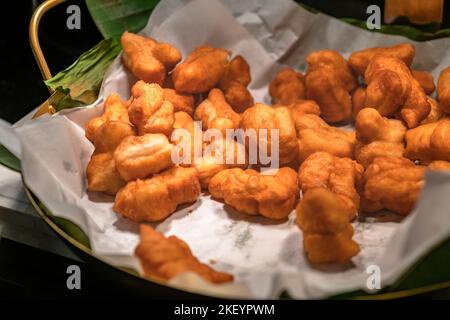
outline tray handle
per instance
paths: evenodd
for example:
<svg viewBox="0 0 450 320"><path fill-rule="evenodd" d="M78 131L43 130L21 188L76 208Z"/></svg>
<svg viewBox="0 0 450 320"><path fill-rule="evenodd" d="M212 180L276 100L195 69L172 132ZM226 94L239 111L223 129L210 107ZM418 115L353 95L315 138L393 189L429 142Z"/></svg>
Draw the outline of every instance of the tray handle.
<svg viewBox="0 0 450 320"><path fill-rule="evenodd" d="M52 76L49 68L39 43L39 36L38 34L40 21L44 14L52 8L66 1L64 0L47 0L40 5L39 5L32 15L29 26L29 39L32 51L39 68L42 76L45 81L53 77ZM48 99L40 106L34 115L33 119L38 117L46 113L52 114L56 112L55 108L49 104ZM54 91L49 87L48 89L51 95Z"/></svg>

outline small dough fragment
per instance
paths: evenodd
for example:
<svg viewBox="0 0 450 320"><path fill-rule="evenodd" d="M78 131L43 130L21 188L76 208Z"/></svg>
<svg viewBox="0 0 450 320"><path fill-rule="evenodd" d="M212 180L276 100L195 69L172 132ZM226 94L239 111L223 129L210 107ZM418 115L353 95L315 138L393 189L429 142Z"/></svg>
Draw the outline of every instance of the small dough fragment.
<svg viewBox="0 0 450 320"><path fill-rule="evenodd" d="M139 259L143 268L144 276L151 278L156 277L165 280L169 280L180 274L187 272L191 272L195 273L205 280L212 283L223 283L233 281L233 276L227 273L217 271L205 264L200 262L193 254L187 243L175 236L166 237L149 226L142 224L140 226L140 241L135 250L135 254Z"/></svg>

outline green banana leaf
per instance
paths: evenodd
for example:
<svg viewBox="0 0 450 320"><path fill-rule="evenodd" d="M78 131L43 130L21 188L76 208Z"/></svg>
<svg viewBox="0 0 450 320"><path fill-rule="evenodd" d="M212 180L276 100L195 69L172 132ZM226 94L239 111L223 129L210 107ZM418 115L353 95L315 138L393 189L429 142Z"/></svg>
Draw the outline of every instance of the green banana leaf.
<svg viewBox="0 0 450 320"><path fill-rule="evenodd" d="M138 32L145 26L152 10L159 1L157 0L117 0L113 1L109 0L86 0L87 7L93 19L104 38L119 38L124 31Z"/></svg>
<svg viewBox="0 0 450 320"><path fill-rule="evenodd" d="M90 248L90 242L88 237L84 231L76 224L67 219L53 215L49 209L40 201L36 197L35 199L39 207L55 224L74 239L85 246L85 247Z"/></svg>
<svg viewBox="0 0 450 320"><path fill-rule="evenodd" d="M366 30L373 32L384 33L382 34L399 35L404 36L412 40L419 41L424 41L447 37L450 37L450 29L443 29L439 30L439 25L434 23L417 27L406 25L398 24L382 25L380 29L369 30L366 25L366 21L361 20L352 18L342 18L341 20L345 22ZM320 13L321 12L312 7L304 4L297 0L300 6L314 14Z"/></svg>
<svg viewBox="0 0 450 320"><path fill-rule="evenodd" d="M0 145L0 164L1 164L13 170L21 172L20 160L17 158L8 150L2 145Z"/></svg>
<svg viewBox="0 0 450 320"><path fill-rule="evenodd" d="M48 87L55 91L50 98L50 103L54 106L57 111L67 108L77 107L90 104L97 99L101 84L106 70L119 53L121 49L120 43L113 39L107 39L101 41L95 46L83 54L70 66L45 82Z"/></svg>
<svg viewBox="0 0 450 320"><path fill-rule="evenodd" d="M447 37L450 37L450 29L443 29L433 32L428 32L424 30L429 29L425 27L421 30L411 26L405 25L382 25L380 30L370 30L368 31L376 32L393 35L401 35L406 37L412 40L419 41L424 41ZM349 18L344 18L343 21L361 28L366 29L366 22L357 19ZM432 30L436 28L434 25L427 26Z"/></svg>

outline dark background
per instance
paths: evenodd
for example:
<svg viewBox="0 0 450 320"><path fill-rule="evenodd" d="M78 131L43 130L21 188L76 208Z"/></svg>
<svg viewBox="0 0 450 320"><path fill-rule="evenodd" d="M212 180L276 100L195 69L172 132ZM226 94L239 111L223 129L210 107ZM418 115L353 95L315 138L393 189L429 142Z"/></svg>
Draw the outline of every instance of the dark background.
<svg viewBox="0 0 450 320"><path fill-rule="evenodd" d="M83 271L83 290L79 292L67 290L65 285L66 277L65 271L67 266L74 263L68 259L3 239L0 243L0 297L53 298L94 297L100 298L113 296L130 297L130 292L119 285L114 284L104 275L93 270L90 266L78 263ZM15 0L4 3L0 15L0 117L10 122L15 122L48 98L49 94L44 84L30 47L28 37L28 24L33 11L41 1ZM53 75L70 65L78 56L99 42L102 38L91 18L83 1L68 1L47 13L41 22L40 33L41 46ZM366 9L369 4L377 4L383 7L384 1L316 0L303 0L304 3L326 13L339 17L367 18ZM66 29L66 6L77 3L81 9L81 30L70 30ZM442 296L442 291L421 297L434 298ZM443 26L449 26L448 16Z"/></svg>
<svg viewBox="0 0 450 320"><path fill-rule="evenodd" d="M10 122L15 122L48 98L49 93L43 81L29 44L28 31L29 22L36 5L44 1L16 0L8 2L7 9L1 9L0 68L0 117ZM42 50L53 75L67 67L83 53L100 41L102 37L91 18L84 1L69 1L59 5L47 12L41 20L39 37ZM78 4L81 9L81 30L69 30L66 26L66 20L68 16L65 9L71 4Z"/></svg>

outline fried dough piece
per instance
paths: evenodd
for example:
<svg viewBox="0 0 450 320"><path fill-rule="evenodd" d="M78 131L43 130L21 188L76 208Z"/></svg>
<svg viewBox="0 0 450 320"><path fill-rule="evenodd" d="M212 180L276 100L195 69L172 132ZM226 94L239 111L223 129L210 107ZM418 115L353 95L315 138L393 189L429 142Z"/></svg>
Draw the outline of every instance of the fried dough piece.
<svg viewBox="0 0 450 320"><path fill-rule="evenodd" d="M106 100L104 104L104 113L99 117L92 118L86 125L85 130L85 135L94 145L96 149L96 153L110 152L114 150L125 137L135 135L135 129L129 120L127 108L126 108L119 95L112 93Z"/></svg>
<svg viewBox="0 0 450 320"><path fill-rule="evenodd" d="M211 180L214 175L223 170L236 167L244 169L248 166L248 158L245 146L242 144L232 139L224 138L222 139L215 140L203 148L203 157L200 158L198 162L192 166L197 170L198 176L202 189L207 189Z"/></svg>
<svg viewBox="0 0 450 320"><path fill-rule="evenodd" d="M347 207L339 196L327 189L321 188L316 188L308 191L303 197L296 208L297 225L303 232L303 245L309 261L316 264L325 263L340 263L348 261L354 256L357 255L360 249L358 244L352 240L353 232L353 228L348 219L347 211Z"/></svg>
<svg viewBox="0 0 450 320"><path fill-rule="evenodd" d="M357 86L357 82L347 62L340 54L333 50L323 50L311 53L306 58L308 64L308 68L305 81L307 98L314 100L318 103L321 109L321 116L328 122L338 122L348 120L352 112L352 107L350 97L350 92L354 90Z"/></svg>
<svg viewBox="0 0 450 320"><path fill-rule="evenodd" d="M415 46L410 44L404 43L403 43L389 47L380 47L368 48L363 50L357 51L352 53L348 61L350 66L354 71L356 73L361 76L364 76L366 70L369 64L376 54L377 55L381 54L385 56L396 58L401 60L409 67L411 66L413 59L415 55Z"/></svg>
<svg viewBox="0 0 450 320"><path fill-rule="evenodd" d="M174 68L177 63L181 61L181 55L179 51L168 43L160 43L153 39L144 37L139 35L127 32L123 32L121 39L121 43L123 48L123 64L139 79L149 83L155 83L162 85L168 72Z"/></svg>
<svg viewBox="0 0 450 320"><path fill-rule="evenodd" d="M195 49L185 60L175 68L172 74L173 83L176 91L183 93L189 93L193 94L198 93L203 93L208 91L217 85L224 75L228 65L228 58L229 52L223 49L215 48L204 45Z"/></svg>
<svg viewBox="0 0 450 320"><path fill-rule="evenodd" d="M320 108L318 104L313 100L297 100L297 101L291 104L286 105L276 104L272 106L276 108L282 107L286 107L290 110L291 116L294 122L295 123L297 119L301 117L306 114L313 114L319 116L320 114Z"/></svg>
<svg viewBox="0 0 450 320"><path fill-rule="evenodd" d="M208 282L217 283L223 283L233 281L233 276L223 272L216 271L207 265L200 262L192 253L187 243L175 236L166 237L149 226L142 224L140 226L140 241L135 250L135 254L139 259L143 268L144 275L151 278L154 277L160 278L165 280L169 280L185 272L194 272Z"/></svg>
<svg viewBox="0 0 450 320"><path fill-rule="evenodd" d="M279 71L275 77L270 83L269 88L269 94L272 99L272 103L276 104L285 105L289 105L306 98L306 91L304 75L302 73L298 72L291 68L286 68Z"/></svg>
<svg viewBox="0 0 450 320"><path fill-rule="evenodd" d="M361 109L365 108L366 90L366 88L360 87L358 87L353 91L351 101L352 99L352 114L354 120Z"/></svg>
<svg viewBox="0 0 450 320"><path fill-rule="evenodd" d="M383 156L402 157L405 149L404 142L405 134L407 129L400 120L390 119L381 116L376 109L368 108L363 108L358 114L355 122L356 136L357 142L355 146L355 159L366 168L377 157Z"/></svg>
<svg viewBox="0 0 450 320"><path fill-rule="evenodd" d="M298 139L299 161L303 162L307 157L316 152L323 151L338 157L346 157L354 159L354 149L356 140L354 131L348 131L338 128L330 126L321 118L312 114L307 114L296 120L296 128Z"/></svg>
<svg viewBox="0 0 450 320"><path fill-rule="evenodd" d="M442 71L439 76L437 89L438 97L439 102L442 109L445 113L450 114L450 67L445 68L447 69L442 70Z"/></svg>
<svg viewBox="0 0 450 320"><path fill-rule="evenodd" d="M413 76L419 83L427 95L431 95L435 90L435 86L433 78L433 76L430 72L419 70L413 70L411 71Z"/></svg>
<svg viewBox="0 0 450 320"><path fill-rule="evenodd" d="M435 122L441 119L448 119L450 115L445 114L440 106L439 102L438 102L434 99L428 96L427 98L429 103L431 107L431 110L427 117L419 124L422 125L430 123Z"/></svg>
<svg viewBox="0 0 450 320"><path fill-rule="evenodd" d="M393 116L398 110L401 117L406 123L408 128L415 128L429 113L431 108L426 95L419 83L412 75L408 67L400 59L380 55L376 55L371 61L365 72L365 78L367 85L365 106L376 108L382 116Z"/></svg>
<svg viewBox="0 0 450 320"><path fill-rule="evenodd" d="M349 158L343 158L337 157L325 152L316 152L308 157L299 168L298 177L299 186L304 195L309 190L317 188L325 188L331 191L337 195L343 200L349 220L352 220L357 214L359 207L359 194L364 168L355 161Z"/></svg>
<svg viewBox="0 0 450 320"><path fill-rule="evenodd" d="M366 212L375 212L383 209L387 209L401 215L407 215L412 211L424 182L424 172L426 167L422 166L416 165L411 161L402 157L398 158L392 157L377 157L369 166L365 172L363 178L363 191L361 194L361 209Z"/></svg>
<svg viewBox="0 0 450 320"><path fill-rule="evenodd" d="M243 113L241 125L244 130L254 129L258 138L258 147L261 149L267 146L267 155L271 157L272 140L271 142L272 129L278 129L279 157L279 163L282 165L287 164L296 159L298 152L298 146L295 128L295 125L292 119L290 110L285 107L274 108L261 103L257 103L253 107L249 108ZM265 129L267 130L267 134L260 130Z"/></svg>
<svg viewBox="0 0 450 320"><path fill-rule="evenodd" d="M187 113L192 116L194 111L194 96L190 94L186 94L178 93L176 90L168 88L164 88L164 99L172 103L175 112L183 111Z"/></svg>
<svg viewBox="0 0 450 320"><path fill-rule="evenodd" d="M429 164L428 168L431 170L441 171L445 171L450 170L450 163L449 161L445 161L439 160L441 161L434 161Z"/></svg>
<svg viewBox="0 0 450 320"><path fill-rule="evenodd" d="M86 174L88 182L88 190L93 191L103 192L110 195L115 195L120 189L126 185L126 183L121 177L117 171L113 155L112 153L98 153L92 155L91 159L87 167Z"/></svg>
<svg viewBox="0 0 450 320"><path fill-rule="evenodd" d="M243 170L239 168L228 169L218 172L211 180L209 186L209 191L214 198L221 199L228 205L241 212L251 215L255 215L259 214L270 219L282 219L288 216L294 206L298 195L297 178L296 172L290 168L284 167L278 170L276 174L272 175L264 175L252 169Z"/></svg>
<svg viewBox="0 0 450 320"><path fill-rule="evenodd" d="M434 160L441 160L450 161L450 120L446 119L443 119L436 122L426 124L410 130L406 134L406 143L405 156L412 160L418 160L423 164L427 164Z"/></svg>
<svg viewBox="0 0 450 320"><path fill-rule="evenodd" d="M250 67L247 62L242 56L238 55L231 60L227 67L224 75L220 81L219 87L223 92L227 101L236 112L241 113L254 104L253 98L247 87L251 81Z"/></svg>
<svg viewBox="0 0 450 320"><path fill-rule="evenodd" d="M171 142L178 146L180 146L179 151L179 158L183 163L183 165L189 165L193 163L197 153L199 157L201 154L202 146L201 142L198 146L195 143L195 130L201 138L202 132L200 128L196 130L195 126L194 121L190 115L183 111L175 112L174 119L175 117L171 138ZM189 160L183 153L185 148L180 147L185 144L189 147L186 147L191 150ZM183 129L187 131L182 134L178 134L178 129ZM184 141L185 138L188 141Z"/></svg>
<svg viewBox="0 0 450 320"><path fill-rule="evenodd" d="M172 166L171 153L173 146L164 134L146 134L141 136L134 136L125 138L117 148L114 153L114 157L117 170L122 178L127 181L139 179L143 179Z"/></svg>
<svg viewBox="0 0 450 320"><path fill-rule="evenodd" d="M114 211L131 220L137 222L147 221L151 222L163 220L176 211L177 206L181 204L195 202L200 194L200 183L199 183L196 170L192 168L186 168L175 166L175 167L147 179L128 182L128 184L117 193L113 209Z"/></svg>
<svg viewBox="0 0 450 320"><path fill-rule="evenodd" d="M165 94L163 89L156 83L148 84L143 81L139 81L131 88L131 92L133 99L128 109L129 116L131 121L138 129L140 135L148 133L162 133L169 137L172 130L174 119L174 108L172 103L165 99Z"/></svg>
<svg viewBox="0 0 450 320"><path fill-rule="evenodd" d="M220 89L213 88L209 93L207 98L197 107L194 114L194 118L202 121L202 125L204 129L209 129L213 128L218 129L224 133L226 132L226 129L235 129L239 127L241 120L241 116L235 112L227 102L224 95Z"/></svg>
<svg viewBox="0 0 450 320"><path fill-rule="evenodd" d="M306 58L308 65L308 73L322 68L323 67L332 67L336 72L336 74L344 86L346 91L350 92L354 90L357 86L357 80L347 62L337 51L333 50L321 50L310 53Z"/></svg>

